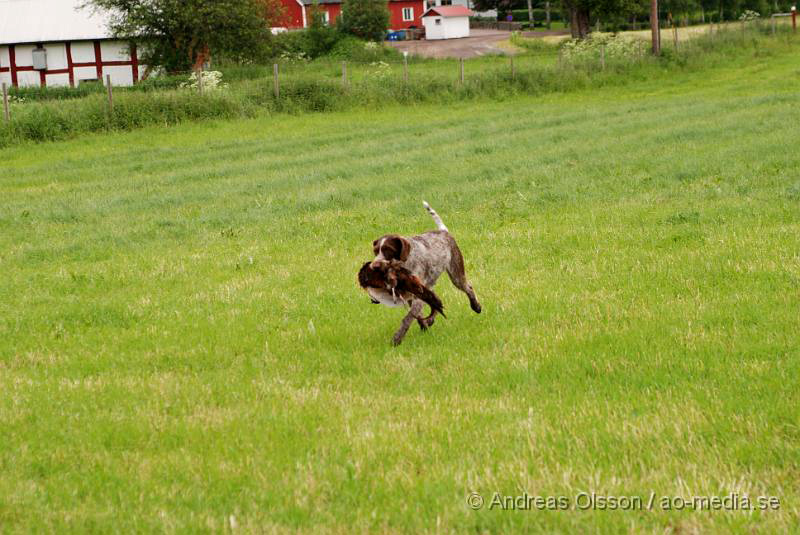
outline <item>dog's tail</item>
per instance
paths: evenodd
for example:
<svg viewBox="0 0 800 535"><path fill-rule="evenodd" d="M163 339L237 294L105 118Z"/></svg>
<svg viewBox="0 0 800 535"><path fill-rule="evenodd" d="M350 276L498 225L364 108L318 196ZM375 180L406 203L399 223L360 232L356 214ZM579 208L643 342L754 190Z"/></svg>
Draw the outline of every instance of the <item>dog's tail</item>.
<svg viewBox="0 0 800 535"><path fill-rule="evenodd" d="M423 204L433 219L437 226L439 230L445 231L449 231L435 210L433 210L427 202L423 200Z"/></svg>

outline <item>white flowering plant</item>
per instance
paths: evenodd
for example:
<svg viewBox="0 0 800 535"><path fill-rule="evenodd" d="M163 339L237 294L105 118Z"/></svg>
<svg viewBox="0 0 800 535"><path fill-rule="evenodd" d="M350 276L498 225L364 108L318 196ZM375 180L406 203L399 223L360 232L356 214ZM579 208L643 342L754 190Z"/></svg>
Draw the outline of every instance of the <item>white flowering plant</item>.
<svg viewBox="0 0 800 535"><path fill-rule="evenodd" d="M308 62L311 58L304 52L296 51L298 52L285 51L280 54L280 59L286 62Z"/></svg>
<svg viewBox="0 0 800 535"><path fill-rule="evenodd" d="M743 22L757 20L761 17L760 13L752 10L746 10L740 15L739 20Z"/></svg>
<svg viewBox="0 0 800 535"><path fill-rule="evenodd" d="M202 87L204 91L207 90L211 91L220 89L224 89L228 87L228 83L222 83L222 73L218 71L199 71L201 77L198 77L198 72L194 72L188 77L188 81L180 84L180 87L199 91L200 81L202 81Z"/></svg>
<svg viewBox="0 0 800 535"><path fill-rule="evenodd" d="M581 40L573 39L565 41L561 47L561 52L565 60L578 61L595 60L604 53L607 60L616 59L631 59L637 56L640 46L637 40L610 33L592 33L589 38Z"/></svg>
<svg viewBox="0 0 800 535"><path fill-rule="evenodd" d="M388 78L391 74L391 68L389 64L383 61L377 61L369 64L370 68L366 73L369 77L379 79L384 79Z"/></svg>

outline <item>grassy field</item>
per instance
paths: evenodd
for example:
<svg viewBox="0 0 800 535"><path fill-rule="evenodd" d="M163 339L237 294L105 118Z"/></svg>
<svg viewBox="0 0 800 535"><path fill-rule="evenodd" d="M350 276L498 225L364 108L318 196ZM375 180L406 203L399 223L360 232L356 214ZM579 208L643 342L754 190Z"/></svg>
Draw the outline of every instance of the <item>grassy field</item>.
<svg viewBox="0 0 800 535"><path fill-rule="evenodd" d="M800 150L800 61L795 52L605 89L477 102L182 125L3 149L0 173L0 532L172 532L609 533L789 532L800 523L800 305ZM459 241L484 312L476 316L446 278L437 287L449 314L425 334L414 328L398 349L388 344L402 314L370 304L354 280L374 238L386 232L416 233L433 227L419 201L430 200ZM663 497L726 496L779 499L779 509L762 511L663 510ZM566 511L508 510L490 506L495 495L565 496ZM643 498L643 510L575 510L587 501L582 492ZM466 500L474 491L484 496L483 508L472 510Z"/></svg>

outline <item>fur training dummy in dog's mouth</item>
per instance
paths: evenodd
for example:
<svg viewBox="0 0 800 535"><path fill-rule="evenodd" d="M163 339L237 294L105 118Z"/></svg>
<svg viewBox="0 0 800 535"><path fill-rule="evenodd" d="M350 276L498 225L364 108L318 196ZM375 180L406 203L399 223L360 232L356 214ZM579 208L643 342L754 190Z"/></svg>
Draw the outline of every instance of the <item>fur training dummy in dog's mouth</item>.
<svg viewBox="0 0 800 535"><path fill-rule="evenodd" d="M431 316L437 312L445 317L441 300L434 292L425 286L419 278L402 266L402 262L393 260L380 263L373 268L371 262L366 262L361 268L358 274L358 280L360 285L368 294L374 303L379 303L390 307L409 306L413 299L418 299L428 304L431 309Z"/></svg>

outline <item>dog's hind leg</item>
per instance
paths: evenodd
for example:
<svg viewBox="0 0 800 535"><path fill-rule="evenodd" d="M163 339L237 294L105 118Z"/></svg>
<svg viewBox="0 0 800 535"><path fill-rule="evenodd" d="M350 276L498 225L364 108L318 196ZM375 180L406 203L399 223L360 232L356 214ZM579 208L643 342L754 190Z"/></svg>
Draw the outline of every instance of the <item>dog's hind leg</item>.
<svg viewBox="0 0 800 535"><path fill-rule="evenodd" d="M472 310L477 313L481 312L482 308L471 285L468 281L465 272L463 257L458 248L454 243L452 251L453 251L450 263L447 269L448 276L455 287L462 291L468 296Z"/></svg>
<svg viewBox="0 0 800 535"><path fill-rule="evenodd" d="M410 310L403 319L400 328L397 330L392 339L392 344L396 346L401 344L407 332L414 320L420 317L423 306L423 302L415 299L410 306Z"/></svg>
<svg viewBox="0 0 800 535"><path fill-rule="evenodd" d="M433 325L437 312L432 309L430 315L426 317L421 316L417 317L417 321L421 330L425 331Z"/></svg>

